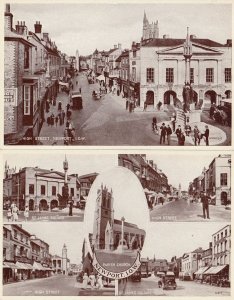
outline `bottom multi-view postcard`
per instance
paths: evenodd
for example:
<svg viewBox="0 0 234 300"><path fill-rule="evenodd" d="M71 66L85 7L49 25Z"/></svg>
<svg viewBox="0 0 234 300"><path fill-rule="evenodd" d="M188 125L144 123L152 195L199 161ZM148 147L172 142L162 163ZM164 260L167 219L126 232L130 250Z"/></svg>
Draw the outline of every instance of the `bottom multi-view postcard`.
<svg viewBox="0 0 234 300"><path fill-rule="evenodd" d="M100 226L98 234L94 240L95 227L88 240L84 236L84 226L78 223L74 224L70 223L51 224L43 223L38 226L34 224L3 224L3 296L75 296L79 295L96 296L125 295L138 296L142 295L171 296L230 296L230 274L231 224L195 224L190 223L186 226L182 223L173 224L173 229L170 223L150 224L145 231L137 226L137 218L135 224L122 221L122 225L114 219L114 229L112 233L105 229L105 238L110 244L100 244L103 231ZM114 241L120 235L119 244L111 243L109 234L113 235ZM144 242L141 249L138 244L140 235ZM120 227L123 231L124 239L122 239Z"/></svg>
<svg viewBox="0 0 234 300"><path fill-rule="evenodd" d="M171 155L167 152L127 153L94 155L90 153L84 154L71 151L52 153L45 151L42 157L40 152L27 154L21 151L9 151L3 155L5 162L3 166L3 239L2 288L4 296L170 296L231 296L231 154L224 152L200 152L196 154L186 152Z"/></svg>

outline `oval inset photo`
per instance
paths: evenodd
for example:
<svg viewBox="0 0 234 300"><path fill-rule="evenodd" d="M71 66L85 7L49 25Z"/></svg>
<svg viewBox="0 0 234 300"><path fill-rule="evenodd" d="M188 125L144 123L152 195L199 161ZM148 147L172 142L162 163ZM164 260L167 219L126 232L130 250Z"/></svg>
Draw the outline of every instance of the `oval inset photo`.
<svg viewBox="0 0 234 300"><path fill-rule="evenodd" d="M149 219L149 215L146 203L147 203L143 189L138 179L132 172L125 168L121 167L116 167L98 176L93 184L88 197L84 220L86 231L86 241L84 244L83 253L84 269L87 273L96 271L106 277L114 279L119 279L127 277L131 275L139 268L141 252L144 246L146 234L146 229Z"/></svg>

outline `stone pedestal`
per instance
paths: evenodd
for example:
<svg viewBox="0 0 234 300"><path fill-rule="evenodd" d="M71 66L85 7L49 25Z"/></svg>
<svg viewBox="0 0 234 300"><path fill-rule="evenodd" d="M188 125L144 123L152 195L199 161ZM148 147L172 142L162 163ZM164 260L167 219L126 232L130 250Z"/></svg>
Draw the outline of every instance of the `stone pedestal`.
<svg viewBox="0 0 234 300"><path fill-rule="evenodd" d="M189 122L187 123L197 123L201 122L201 112L203 111L199 110L191 110L193 111L189 111L191 112L186 114L186 119L189 118Z"/></svg>

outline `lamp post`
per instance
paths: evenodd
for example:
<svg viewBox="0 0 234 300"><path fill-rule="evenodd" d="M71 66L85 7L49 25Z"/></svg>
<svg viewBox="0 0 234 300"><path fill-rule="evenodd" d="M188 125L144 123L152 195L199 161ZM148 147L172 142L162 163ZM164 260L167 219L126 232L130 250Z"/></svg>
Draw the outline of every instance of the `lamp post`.
<svg viewBox="0 0 234 300"><path fill-rule="evenodd" d="M19 188L20 184L19 177L17 177L17 185L16 183L17 189L17 206L19 210L19 195L20 193Z"/></svg>
<svg viewBox="0 0 234 300"><path fill-rule="evenodd" d="M121 228L121 242L122 240L121 247L122 249L120 250L123 250L123 246L124 234L124 223L125 219L123 216L121 219L122 223Z"/></svg>

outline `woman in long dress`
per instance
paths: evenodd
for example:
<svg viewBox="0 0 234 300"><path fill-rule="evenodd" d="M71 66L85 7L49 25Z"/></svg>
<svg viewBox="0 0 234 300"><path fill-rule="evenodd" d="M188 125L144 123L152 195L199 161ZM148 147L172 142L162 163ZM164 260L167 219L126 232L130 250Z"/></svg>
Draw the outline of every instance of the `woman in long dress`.
<svg viewBox="0 0 234 300"><path fill-rule="evenodd" d="M83 280L83 288L86 289L87 289L87 286L89 281L89 277L88 277L87 273L84 273Z"/></svg>
<svg viewBox="0 0 234 300"><path fill-rule="evenodd" d="M94 273L91 273L91 276L90 274L89 279L91 284L91 288L92 290L95 286L95 283L96 279Z"/></svg>

